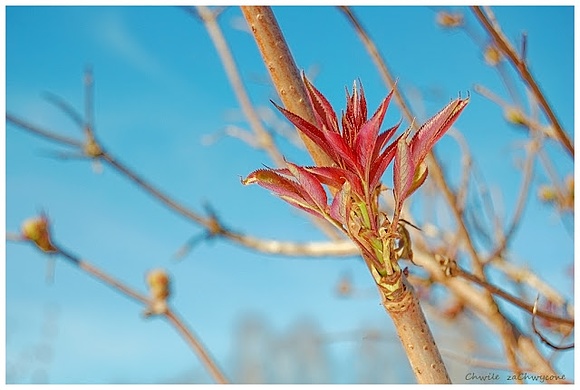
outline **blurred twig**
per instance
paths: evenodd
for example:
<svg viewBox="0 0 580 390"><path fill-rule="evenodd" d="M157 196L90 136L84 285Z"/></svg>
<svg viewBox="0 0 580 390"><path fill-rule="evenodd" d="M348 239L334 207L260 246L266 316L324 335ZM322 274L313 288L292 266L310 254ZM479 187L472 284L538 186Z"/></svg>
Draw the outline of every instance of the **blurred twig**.
<svg viewBox="0 0 580 390"><path fill-rule="evenodd" d="M256 136L256 141L260 148L267 152L270 157L277 166L281 167L285 166L283 157L276 147L273 139L271 135L264 127L258 114L254 108L246 91L230 49L225 39L217 21L217 13L204 6L197 6L194 8L187 8L188 12L196 15L203 23L219 55L226 74L237 98L241 108Z"/></svg>
<svg viewBox="0 0 580 390"><path fill-rule="evenodd" d="M64 136L58 134L44 129L34 125L9 113L6 113L6 119L7 121L32 133L48 140L70 146L76 147L80 147L82 143L74 139Z"/></svg>
<svg viewBox="0 0 580 390"><path fill-rule="evenodd" d="M204 6L198 6L194 9L188 8L189 12L195 14L203 23L206 28L219 55L226 73L242 109L255 134L255 140L261 149L265 150L278 167L285 167L286 165L283 156L277 148L271 135L264 127L258 114L252 105L241 78L236 64L226 40L217 22L217 16L215 12ZM340 237L337 231L324 221L314 218L309 218L313 223L331 238L336 239ZM267 16L267 11L262 14Z"/></svg>
<svg viewBox="0 0 580 390"><path fill-rule="evenodd" d="M556 116L536 81L528 69L526 61L520 57L511 44L504 35L492 14L488 6L485 13L480 6L472 6L472 10L495 43L500 51L507 57L518 72L525 83L529 86L544 112L549 119L560 142L572 157L574 157L574 147L570 139L561 126Z"/></svg>
<svg viewBox="0 0 580 390"><path fill-rule="evenodd" d="M388 68L385 61L377 49L375 44L349 7L338 7L348 18L379 70L380 74L384 80L387 86L395 91L394 95L399 106L407 120L417 129L418 127L414 122L414 116L400 89L395 86L395 80ZM429 166L429 170L443 194L449 206L458 225L459 231L471 257L473 265L477 273L482 277L484 276L479 257L471 239L460 210L459 211L457 197L448 185L443 173L441 166L435 155L431 152L428 157Z"/></svg>
<svg viewBox="0 0 580 390"><path fill-rule="evenodd" d="M444 266L449 268L446 269L446 273L448 272L455 276L459 276L471 281L483 287L493 294L502 298L536 316L552 321L574 326L574 320L572 319L556 316L550 313L537 310L533 305L529 304L486 281L480 279L458 266L456 262L452 260L446 259Z"/></svg>
<svg viewBox="0 0 580 390"><path fill-rule="evenodd" d="M533 306L532 317L532 327L534 331L535 334L539 336L542 341L543 342L552 348L556 350L564 350L573 349L574 347L574 343L568 345L560 346L557 345L551 342L544 336L539 332L536 326L535 321L536 316L538 316L537 306L539 299L539 295L538 295L535 301Z"/></svg>
<svg viewBox="0 0 580 390"><path fill-rule="evenodd" d="M140 293L96 267L89 262L78 257L52 241L53 256L60 256L89 275L97 279L106 285L116 290L126 296L148 307L153 304L150 298ZM221 383L228 383L228 381L200 341L170 307L166 307L165 311L160 314L167 318L170 323L187 341L216 382ZM17 241L28 241L14 233L9 233L6 238L18 238Z"/></svg>
<svg viewBox="0 0 580 390"><path fill-rule="evenodd" d="M266 65L278 94L286 109L314 124L316 121L303 84L293 58L271 9L266 6L242 6L241 10L255 38L264 59L268 59ZM317 166L331 166L331 160L322 150L299 131L302 139Z"/></svg>
<svg viewBox="0 0 580 390"><path fill-rule="evenodd" d="M264 253L288 256L302 256L315 257L356 256L358 251L352 242L347 240L339 240L331 242L308 242L302 243L265 239L238 233L227 228L215 216L204 217L179 203L154 186L120 162L111 154L103 149L100 157L116 170L166 206L178 214L206 228L210 237L223 237L242 246ZM8 122L24 130L56 142L67 144L82 148L82 142L70 139L63 139L57 134L38 127L18 118L8 113L6 117Z"/></svg>
<svg viewBox="0 0 580 390"><path fill-rule="evenodd" d="M520 332L517 326L502 315L500 309L490 300L489 291L483 292L469 281L462 278L450 278L443 273L438 262L434 260L434 255L426 248L421 245L416 245L413 249L415 262L426 269L434 281L445 285L456 298L465 303L479 318L485 324L503 338L509 337L510 341L505 347L511 348L512 360L515 353L529 366L530 370L543 374L558 376L552 367L549 361L544 358L533 341L527 336ZM508 361L512 370L522 370L518 363L515 367L508 355Z"/></svg>
<svg viewBox="0 0 580 390"><path fill-rule="evenodd" d="M510 223L506 229L502 233L497 246L484 262L486 263L493 259L504 251L507 245L517 228L523 215L527 199L530 192L529 191L533 176L533 167L536 155L540 147L540 143L537 138L533 138L528 144L526 148L527 152L527 156L524 165L522 175L522 182L514 212Z"/></svg>

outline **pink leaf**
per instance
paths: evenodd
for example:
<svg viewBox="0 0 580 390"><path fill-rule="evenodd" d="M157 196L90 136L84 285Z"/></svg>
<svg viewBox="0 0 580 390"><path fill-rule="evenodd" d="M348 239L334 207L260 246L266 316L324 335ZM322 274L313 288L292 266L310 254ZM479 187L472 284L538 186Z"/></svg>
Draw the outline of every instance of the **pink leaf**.
<svg viewBox="0 0 580 390"><path fill-rule="evenodd" d="M301 188L305 191L307 195L321 211L325 211L328 206L327 199L327 195L322 185L315 175L309 172L305 168L286 161L289 170L297 180Z"/></svg>
<svg viewBox="0 0 580 390"><path fill-rule="evenodd" d="M358 91L356 81L353 86L353 93L351 97L346 90L347 102L346 114L345 112L342 117L343 131L343 136L348 145L352 147L353 146L358 132L361 127L367 120L367 109L366 100L364 94L364 90L361 83L360 92Z"/></svg>
<svg viewBox="0 0 580 390"><path fill-rule="evenodd" d="M364 193L361 181L357 175L350 171L339 167L306 167L306 169L317 177L320 182L338 190L341 189L345 181L349 182L354 192L362 197Z"/></svg>
<svg viewBox="0 0 580 390"><path fill-rule="evenodd" d="M409 144L407 142L406 135L398 139L393 175L395 204L400 205L406 198L408 191L412 186L415 170L415 166L411 156ZM407 131L405 135L409 132Z"/></svg>
<svg viewBox="0 0 580 390"><path fill-rule="evenodd" d="M292 205L319 217L322 216L317 206L309 196L305 196L305 191L295 182L284 177L275 171L267 169L261 169L253 172L245 179L241 180L244 185L257 184L271 191L285 201Z"/></svg>
<svg viewBox="0 0 580 390"><path fill-rule="evenodd" d="M458 98L450 103L434 116L425 123L421 127L413 137L410 142L412 158L416 165L423 161L434 145L452 125L469 102L469 98L465 99Z"/></svg>
<svg viewBox="0 0 580 390"><path fill-rule="evenodd" d="M362 125L356 137L354 147L356 153L359 158L360 163L364 169L367 177L370 171L375 147L381 125L384 119L385 114L393 93L392 90L387 97L383 101L374 114L372 118Z"/></svg>
<svg viewBox="0 0 580 390"><path fill-rule="evenodd" d="M374 161L378 157L381 152L381 151L392 137L402 122L402 118L397 124L381 133L378 137L377 140L374 151L373 152L373 159Z"/></svg>
<svg viewBox="0 0 580 390"><path fill-rule="evenodd" d="M345 182L340 191L338 191L334 198L330 207L330 216L341 223L345 228L348 224L348 219L350 212L351 197L350 194L351 188L349 183Z"/></svg>
<svg viewBox="0 0 580 390"><path fill-rule="evenodd" d="M253 184L257 184L273 192L279 196L284 196L297 199L297 200L306 201L303 195L303 191L297 183L270 169L260 169L251 173L247 178L242 180L242 184L246 185Z"/></svg>
<svg viewBox="0 0 580 390"><path fill-rule="evenodd" d="M303 72L302 76L304 83L307 89L309 98L319 125L319 127L326 126L328 130L338 133L339 131L336 115L331 105L322 93L312 85Z"/></svg>
<svg viewBox="0 0 580 390"><path fill-rule="evenodd" d="M345 165L349 168L354 172L360 173L362 172L362 168L353 152L346 143L340 134L335 133L326 131L324 134L328 143L332 145L333 152L340 156L341 160L345 164L338 164L340 167Z"/></svg>
<svg viewBox="0 0 580 390"><path fill-rule="evenodd" d="M397 143L402 138L404 134L401 134L397 139L386 148L374 162L370 174L369 188L372 190L377 186L380 181L383 174L390 163L395 156Z"/></svg>
<svg viewBox="0 0 580 390"><path fill-rule="evenodd" d="M299 116L291 112L276 104L275 102L271 101L274 106L284 114L288 120L290 120L298 129L301 132L311 140L336 163L338 163L338 156L334 149L329 144L320 129Z"/></svg>

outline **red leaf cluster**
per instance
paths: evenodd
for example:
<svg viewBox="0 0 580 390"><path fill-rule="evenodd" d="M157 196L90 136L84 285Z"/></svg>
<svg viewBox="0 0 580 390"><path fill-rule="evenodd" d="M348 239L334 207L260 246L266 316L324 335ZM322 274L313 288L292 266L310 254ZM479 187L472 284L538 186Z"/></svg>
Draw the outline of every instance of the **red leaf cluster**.
<svg viewBox="0 0 580 390"><path fill-rule="evenodd" d="M348 233L351 237L359 233L350 231L351 212L357 213L357 220L367 229L377 231L379 226L378 193L381 177L394 158L394 195L396 208L391 230L396 231L398 217L404 201L425 181L428 171L423 161L434 145L451 126L470 100L457 98L424 124L413 137L409 139L410 128L389 144L401 122L380 133L380 131L393 91L383 100L373 115L367 119L367 105L362 86L358 89L355 82L352 94L346 93L347 107L342 114L340 126L335 112L326 98L303 76L304 81L316 120L315 125L297 115L273 103L300 131L322 149L332 160L332 166L302 167L287 161L287 168L275 169L262 169L252 172L242 184L256 183L270 190L289 203L310 213L325 218ZM328 195L324 185L334 197L328 205Z"/></svg>

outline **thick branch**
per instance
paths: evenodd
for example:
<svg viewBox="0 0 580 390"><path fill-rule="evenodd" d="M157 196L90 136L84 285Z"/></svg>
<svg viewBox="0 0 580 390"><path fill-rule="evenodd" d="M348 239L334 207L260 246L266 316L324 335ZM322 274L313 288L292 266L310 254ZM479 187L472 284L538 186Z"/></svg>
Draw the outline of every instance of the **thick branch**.
<svg viewBox="0 0 580 390"><path fill-rule="evenodd" d="M418 300L411 285L407 282L403 276L404 283L406 290L402 298L396 302L392 302L384 298L383 293L383 305L392 319L395 325L397 332L415 375L419 384L447 384L451 383L450 379L443 361Z"/></svg>
<svg viewBox="0 0 580 390"><path fill-rule="evenodd" d="M316 122L306 91L293 58L271 9L265 6L242 6L241 9L252 32L275 87L286 109L315 124ZM320 166L331 165L330 159L322 150L299 131L299 133L306 147L316 164Z"/></svg>
<svg viewBox="0 0 580 390"><path fill-rule="evenodd" d="M280 167L285 166L283 157L275 146L271 135L263 126L261 121L256 111L252 105L249 97L245 89L230 49L216 20L216 14L204 6L196 6L197 12L204 24L220 57L222 63L227 76L234 91L241 108L256 136L259 146L267 152L272 160Z"/></svg>

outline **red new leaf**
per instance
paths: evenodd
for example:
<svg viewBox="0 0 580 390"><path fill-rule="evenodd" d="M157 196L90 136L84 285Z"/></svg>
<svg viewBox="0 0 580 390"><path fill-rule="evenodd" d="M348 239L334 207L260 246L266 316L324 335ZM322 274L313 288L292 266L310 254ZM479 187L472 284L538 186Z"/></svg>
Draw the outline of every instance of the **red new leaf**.
<svg viewBox="0 0 580 390"><path fill-rule="evenodd" d="M410 143L413 159L416 165L423 161L434 145L452 125L469 102L469 98L465 99L458 98L450 103L434 116L427 121L417 132L413 137Z"/></svg>
<svg viewBox="0 0 580 390"><path fill-rule="evenodd" d="M378 188L382 177L389 164L395 159L393 170L393 192L395 200L395 210L390 228L393 233L397 230L399 217L404 201L425 182L428 173L427 166L423 161L434 145L451 126L468 103L469 99L456 99L425 123L409 141L410 129L389 144L401 122L381 133L380 129L393 93L389 94L381 103L371 118L367 120L367 106L363 88L354 84L352 95L346 92L347 106L341 117L342 129L338 127L337 117L329 102L303 75L304 81L317 123L313 124L274 103L277 108L307 137L332 159L332 166L304 167L287 162L287 168L258 170L249 175L242 183L247 184L256 183L272 191L286 201L312 214L323 217L335 224L339 224L364 250L372 254L378 232L375 231L378 225ZM327 190L325 185L334 196L329 207Z"/></svg>
<svg viewBox="0 0 580 390"><path fill-rule="evenodd" d="M319 127L326 126L327 129L334 132L339 133L338 125L336 115L330 104L323 94L315 88L305 76L303 72L302 77L306 87L311 104L314 109L315 116L318 122Z"/></svg>
<svg viewBox="0 0 580 390"><path fill-rule="evenodd" d="M387 108L393 93L392 91L383 101L371 119L369 120L361 126L359 131L355 138L354 149L359 159L361 166L365 167L366 178L367 178L371 168L375 146L377 142L381 124L382 124Z"/></svg>
<svg viewBox="0 0 580 390"><path fill-rule="evenodd" d="M297 179L299 186L305 191L305 195L322 211L326 210L328 206L327 201L327 195L322 185L315 175L314 175L304 168L289 162L286 162L289 170L293 176Z"/></svg>

